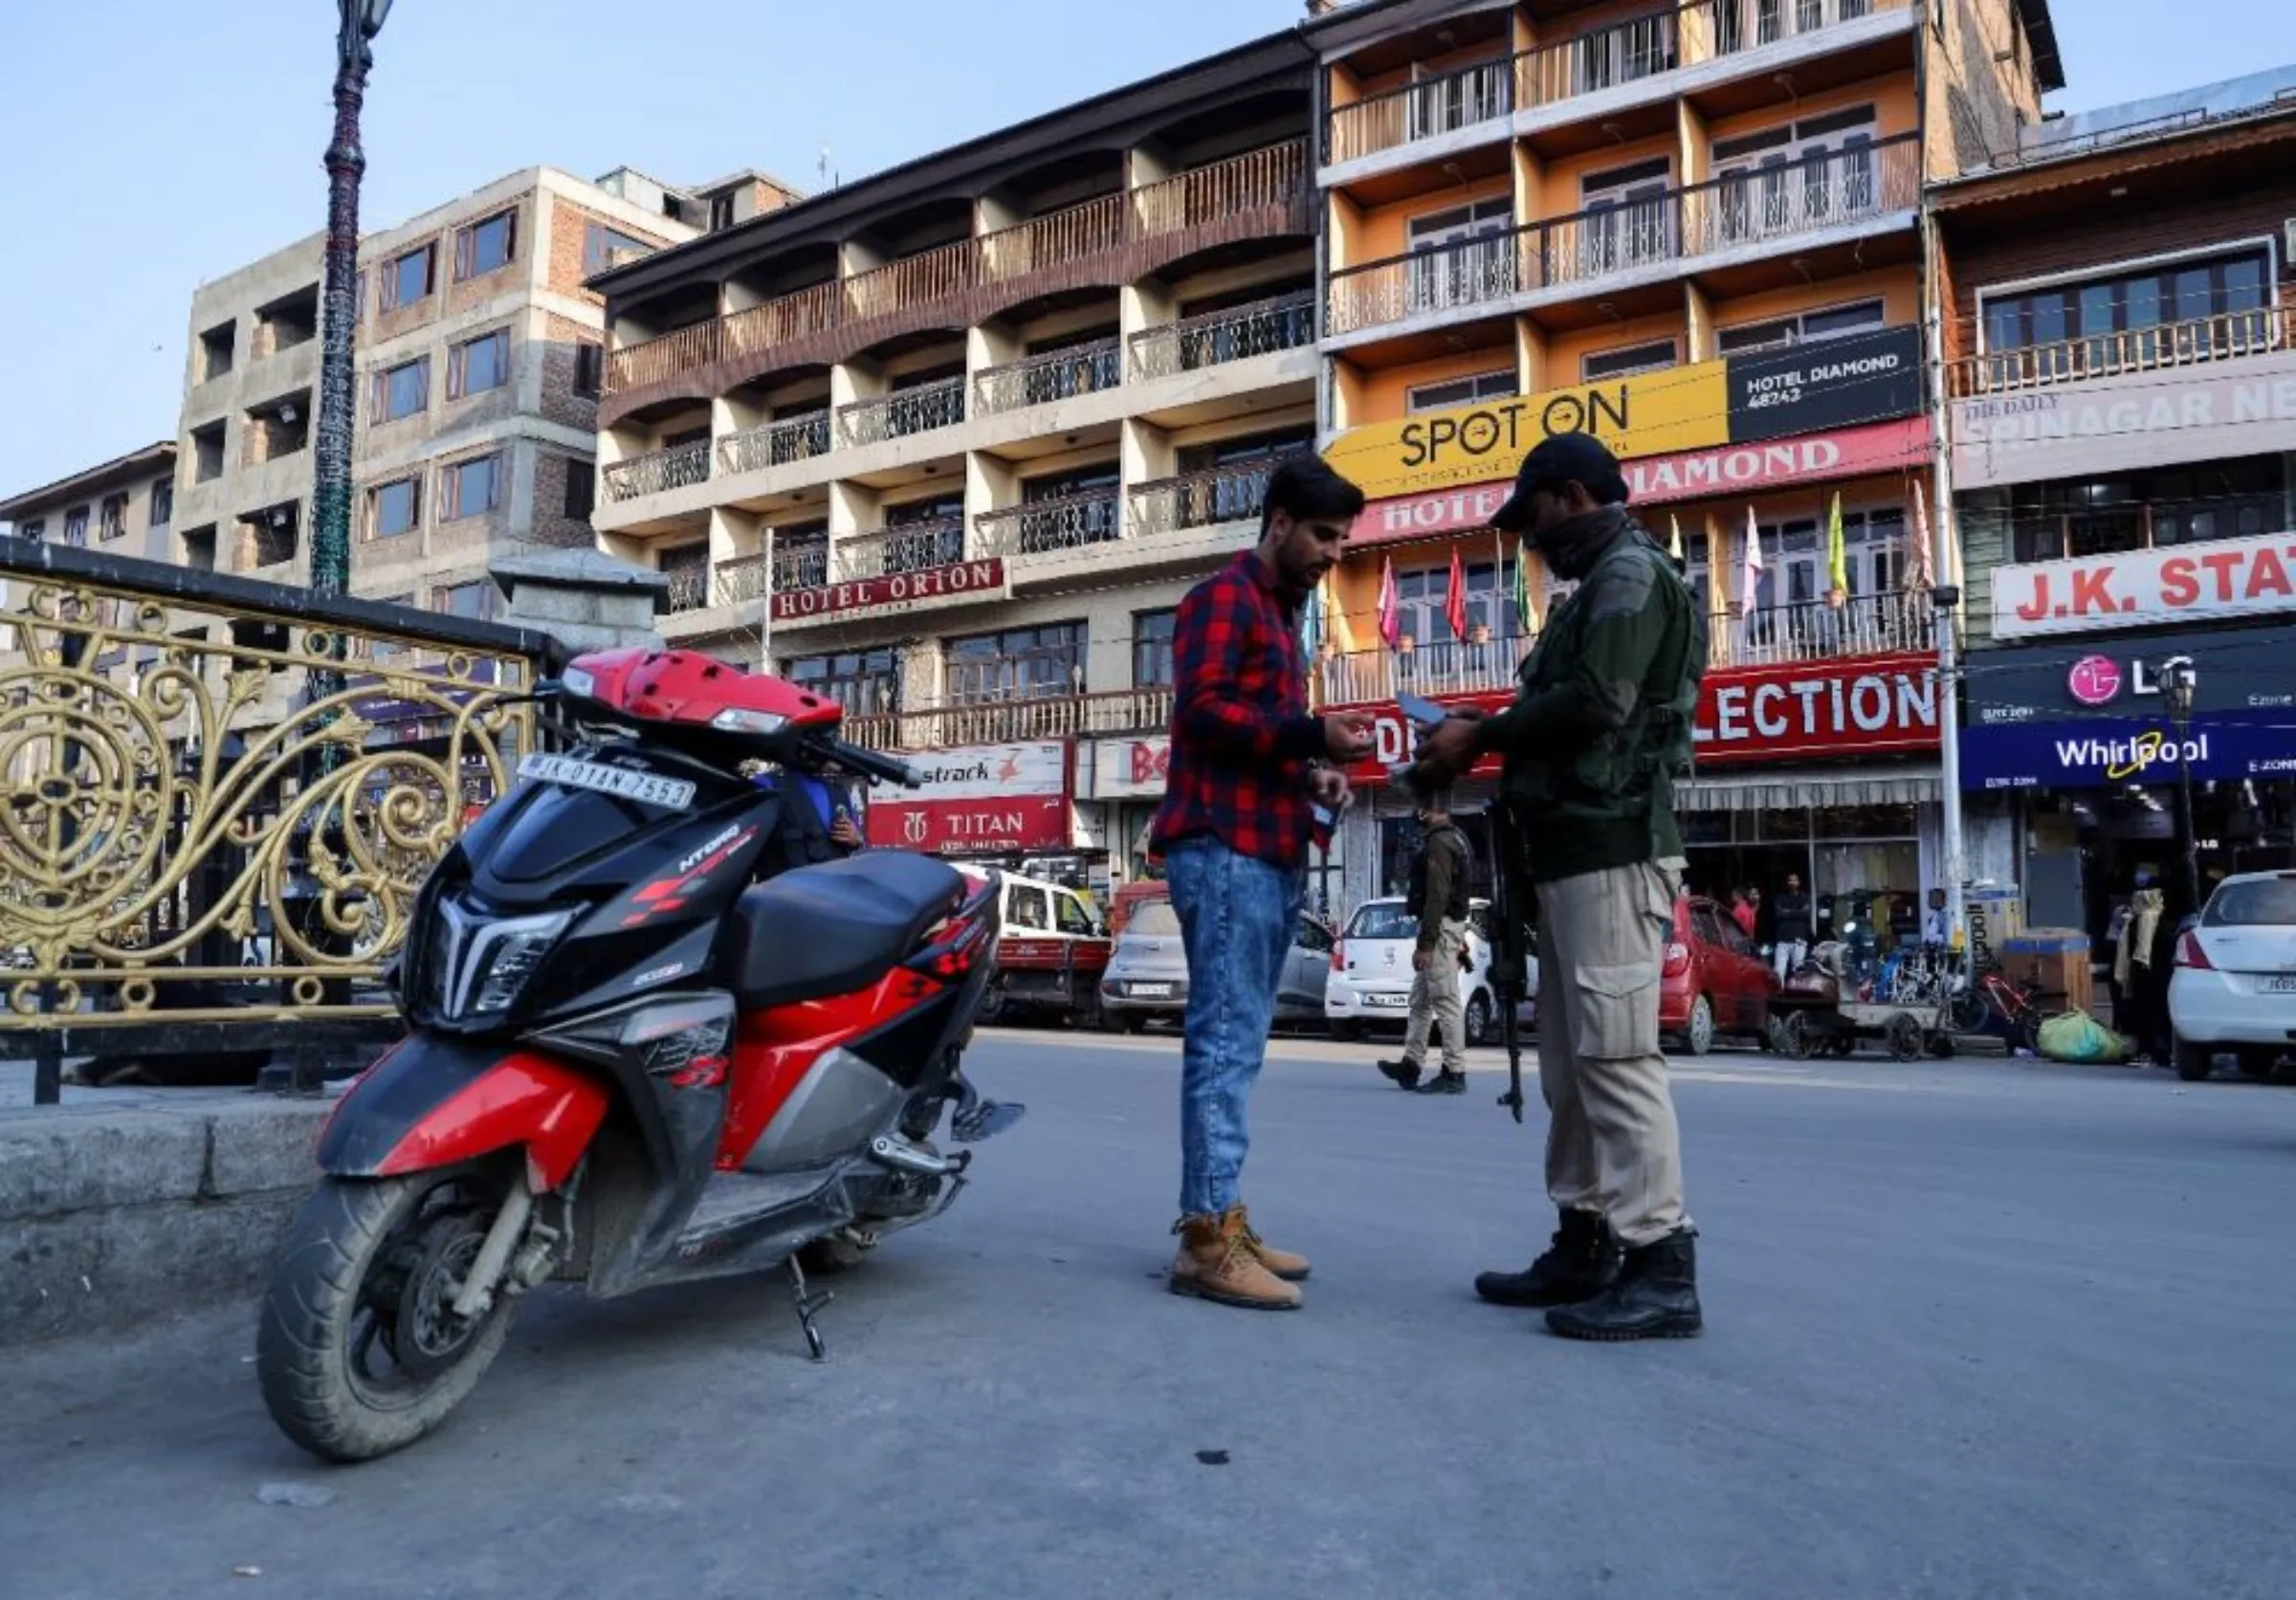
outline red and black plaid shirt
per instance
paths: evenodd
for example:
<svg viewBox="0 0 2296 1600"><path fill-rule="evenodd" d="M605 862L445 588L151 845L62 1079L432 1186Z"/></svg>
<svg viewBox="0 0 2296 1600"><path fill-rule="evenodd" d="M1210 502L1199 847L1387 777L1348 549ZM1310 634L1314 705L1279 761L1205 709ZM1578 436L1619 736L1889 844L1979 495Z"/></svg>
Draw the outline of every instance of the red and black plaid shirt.
<svg viewBox="0 0 2296 1600"><path fill-rule="evenodd" d="M1235 851L1290 868L1305 865L1314 830L1308 763L1325 751L1321 719L1310 716L1297 612L1255 553L1247 552L1189 592L1177 612L1173 641L1176 700L1166 793L1152 829L1151 843L1159 852L1188 836L1214 834Z"/></svg>

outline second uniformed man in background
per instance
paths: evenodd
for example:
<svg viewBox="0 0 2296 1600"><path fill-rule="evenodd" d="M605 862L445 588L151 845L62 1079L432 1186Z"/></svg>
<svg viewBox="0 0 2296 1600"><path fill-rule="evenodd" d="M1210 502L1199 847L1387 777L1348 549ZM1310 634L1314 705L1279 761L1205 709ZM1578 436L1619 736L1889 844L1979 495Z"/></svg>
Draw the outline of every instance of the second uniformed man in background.
<svg viewBox="0 0 2296 1600"><path fill-rule="evenodd" d="M1457 1095L1465 1092L1465 1021L1459 990L1467 939L1471 872L1468 840L1451 819L1447 792L1438 789L1424 792L1417 807L1422 837L1411 866L1406 911L1417 920L1418 931L1413 956L1414 976L1402 1059L1379 1063L1381 1073L1404 1090L1432 1095ZM1442 1053L1440 1073L1422 1082L1430 1033L1439 1035Z"/></svg>
<svg viewBox="0 0 2296 1600"><path fill-rule="evenodd" d="M1513 495L1492 520L1500 529L1523 534L1557 579L1578 584L1540 632L1510 710L1483 717L1454 715L1422 744L1418 781L1448 784L1487 752L1504 756L1500 811L1512 839L1499 865L1529 878L1536 900L1539 1076L1550 1117L1545 1180L1559 1219L1551 1246L1526 1272L1482 1274L1476 1292L1495 1303L1546 1308L1549 1328L1566 1337L1602 1341L1692 1336L1702 1329L1692 1228L1684 1205L1679 1133L1658 1031L1662 960L1686 859L1673 807L1673 779L1688 770L1708 632L1696 599L1662 547L1626 513L1627 487L1615 456L1590 434L1546 438L1524 459Z"/></svg>

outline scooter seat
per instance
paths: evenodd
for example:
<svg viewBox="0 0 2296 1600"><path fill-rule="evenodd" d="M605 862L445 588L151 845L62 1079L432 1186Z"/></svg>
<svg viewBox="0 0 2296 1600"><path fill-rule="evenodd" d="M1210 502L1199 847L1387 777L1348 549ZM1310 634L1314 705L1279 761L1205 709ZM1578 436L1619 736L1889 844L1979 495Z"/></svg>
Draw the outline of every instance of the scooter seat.
<svg viewBox="0 0 2296 1600"><path fill-rule="evenodd" d="M913 952L922 935L962 902L966 879L954 868L927 856L886 851L793 870L743 893L729 922L724 969L740 1009L750 1011L858 991L880 978Z"/></svg>

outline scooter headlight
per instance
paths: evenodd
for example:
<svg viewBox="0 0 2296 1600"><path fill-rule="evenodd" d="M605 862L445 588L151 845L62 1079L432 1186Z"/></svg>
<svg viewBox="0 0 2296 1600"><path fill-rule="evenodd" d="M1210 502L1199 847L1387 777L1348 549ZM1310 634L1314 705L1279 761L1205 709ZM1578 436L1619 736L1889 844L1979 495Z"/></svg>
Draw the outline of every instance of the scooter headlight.
<svg viewBox="0 0 2296 1600"><path fill-rule="evenodd" d="M425 991L444 1021L466 1021L507 1012L513 1007L532 976L578 915L571 909L515 918L486 918L451 900L439 900L426 972Z"/></svg>

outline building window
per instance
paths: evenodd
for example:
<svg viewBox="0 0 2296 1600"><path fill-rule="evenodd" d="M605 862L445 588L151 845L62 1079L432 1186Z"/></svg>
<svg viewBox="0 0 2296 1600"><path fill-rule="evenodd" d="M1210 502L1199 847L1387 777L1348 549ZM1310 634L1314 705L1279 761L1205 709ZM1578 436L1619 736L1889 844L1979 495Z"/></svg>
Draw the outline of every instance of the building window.
<svg viewBox="0 0 2296 1600"><path fill-rule="evenodd" d="M1582 381L1589 382L1616 379L1672 367L1678 359L1676 342L1669 338L1643 344L1586 355L1581 359Z"/></svg>
<svg viewBox="0 0 2296 1600"><path fill-rule="evenodd" d="M1396 573L1397 592L1402 635L1413 639L1417 652L1464 644L1452 632L1448 618L1449 570L1447 566ZM1513 563L1510 561L1464 566L1466 611L1469 641L1479 636L1502 643L1515 639L1520 633L1519 618L1512 600ZM1505 662L1511 668L1520 654Z"/></svg>
<svg viewBox="0 0 2296 1600"><path fill-rule="evenodd" d="M417 526L420 520L420 478L409 477L375 486L369 492L369 528L371 537L386 538L405 534Z"/></svg>
<svg viewBox="0 0 2296 1600"><path fill-rule="evenodd" d="M604 347L600 344L582 342L575 344L575 368L572 390L577 397L595 400L602 394L604 365Z"/></svg>
<svg viewBox="0 0 2296 1600"><path fill-rule="evenodd" d="M1139 688L1170 688L1174 682L1173 646L1176 617L1176 609L1134 613L1134 685Z"/></svg>
<svg viewBox="0 0 2296 1600"><path fill-rule="evenodd" d="M588 278L651 253L655 245L595 221L586 224L585 239L584 276Z"/></svg>
<svg viewBox="0 0 2296 1600"><path fill-rule="evenodd" d="M2289 525L2283 457L2271 455L2144 470L2109 477L2013 487L2010 514L2013 559L2026 562L2116 554L2144 549L2284 532Z"/></svg>
<svg viewBox="0 0 2296 1600"><path fill-rule="evenodd" d="M99 538L106 542L119 540L126 534L126 512L130 498L125 492L105 497L100 506L99 524Z"/></svg>
<svg viewBox="0 0 2296 1600"><path fill-rule="evenodd" d="M370 409L377 423L387 423L419 413L428 409L429 357L423 357L397 366L376 374Z"/></svg>
<svg viewBox="0 0 2296 1600"><path fill-rule="evenodd" d="M494 613L494 587L490 581L480 580L435 588L432 592L432 611L440 614L474 620L490 620Z"/></svg>
<svg viewBox="0 0 2296 1600"><path fill-rule="evenodd" d="M1405 395L1408 412L1418 413L1475 403L1486 400L1512 397L1519 392L1517 374L1513 368L1493 370L1465 378L1410 388Z"/></svg>
<svg viewBox="0 0 2296 1600"><path fill-rule="evenodd" d="M489 274L508 265L514 257L515 234L515 211L504 211L459 230L455 236L455 278L458 282Z"/></svg>
<svg viewBox="0 0 2296 1600"><path fill-rule="evenodd" d="M1083 693L1088 629L1082 622L1007 631L950 640L946 648L947 701L954 705L1061 698Z"/></svg>
<svg viewBox="0 0 2296 1600"><path fill-rule="evenodd" d="M16 525L15 532L17 537L33 542L39 542L45 539L45 518L26 520Z"/></svg>
<svg viewBox="0 0 2296 1600"><path fill-rule="evenodd" d="M453 347L450 353L449 400L457 400L497 389L508 382L510 364L509 335L507 329L498 329Z"/></svg>
<svg viewBox="0 0 2296 1600"><path fill-rule="evenodd" d="M149 524L154 527L166 526L172 521L173 483L171 478L162 478L152 483L149 493Z"/></svg>
<svg viewBox="0 0 2296 1600"><path fill-rule="evenodd" d="M1719 351L1725 355L1824 342L1878 329L1885 325L1886 302L1877 299L1721 330L1718 337Z"/></svg>
<svg viewBox="0 0 2296 1600"><path fill-rule="evenodd" d="M442 490L445 505L444 520L451 521L482 515L495 509L499 502L501 456L495 455L456 463L444 469Z"/></svg>
<svg viewBox="0 0 2296 1600"><path fill-rule="evenodd" d="M374 637L369 642L370 659L379 666L389 661L409 648L402 642L382 637ZM415 609L416 604L415 594L408 592L379 598L379 604Z"/></svg>
<svg viewBox="0 0 2296 1600"><path fill-rule="evenodd" d="M67 512L63 522L62 541L66 545L84 548L88 542L89 508L81 505Z"/></svg>
<svg viewBox="0 0 2296 1600"><path fill-rule="evenodd" d="M1986 352L1993 353L2084 342L2100 346L2116 335L2140 347L2136 363L2147 365L2141 347L2157 346L2160 358L2172 353L2167 339L2152 329L2246 314L2254 320L2256 335L2226 351L2214 350L2215 339L2202 337L2180 343L2173 352L2178 360L2207 359L2211 354L2248 353L2262 346L2272 285L2268 249L2261 244L2233 251L2107 274L2020 292L1980 294L1980 322Z"/></svg>
<svg viewBox="0 0 2296 1600"><path fill-rule="evenodd" d="M890 649L866 652L801 657L789 661L784 676L791 683L841 705L849 715L883 715L900 709L899 678L896 654Z"/></svg>
<svg viewBox="0 0 2296 1600"><path fill-rule="evenodd" d="M418 302L431 294L434 278L435 245L428 243L394 256L385 267L382 281L380 309L386 312Z"/></svg>
<svg viewBox="0 0 2296 1600"><path fill-rule="evenodd" d="M596 468L592 461L569 458L566 463L563 515L570 520L588 521L595 507Z"/></svg>

